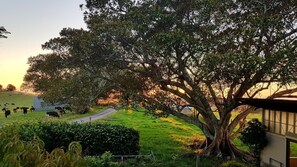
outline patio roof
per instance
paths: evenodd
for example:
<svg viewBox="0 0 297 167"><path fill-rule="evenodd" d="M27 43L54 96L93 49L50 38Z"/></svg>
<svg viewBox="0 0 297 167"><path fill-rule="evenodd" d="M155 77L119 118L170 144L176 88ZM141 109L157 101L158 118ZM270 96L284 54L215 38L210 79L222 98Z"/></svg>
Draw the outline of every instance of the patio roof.
<svg viewBox="0 0 297 167"><path fill-rule="evenodd" d="M297 100L290 100L272 99L255 99L241 98L236 100L241 104L244 104L253 106L257 108L269 109L271 110L284 111L297 113Z"/></svg>

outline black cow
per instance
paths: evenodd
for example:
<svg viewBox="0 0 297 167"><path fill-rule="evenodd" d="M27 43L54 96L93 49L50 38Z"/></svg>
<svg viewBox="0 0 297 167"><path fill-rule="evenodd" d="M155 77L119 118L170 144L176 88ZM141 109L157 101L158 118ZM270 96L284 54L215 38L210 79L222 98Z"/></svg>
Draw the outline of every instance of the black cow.
<svg viewBox="0 0 297 167"><path fill-rule="evenodd" d="M7 117L7 116L11 114L11 111L7 109L6 108L5 115L6 119Z"/></svg>
<svg viewBox="0 0 297 167"><path fill-rule="evenodd" d="M31 113L33 111L35 111L35 109L32 105L30 108Z"/></svg>
<svg viewBox="0 0 297 167"><path fill-rule="evenodd" d="M58 117L60 117L58 113L54 111L50 111L45 113L49 116L56 117L60 118Z"/></svg>
<svg viewBox="0 0 297 167"><path fill-rule="evenodd" d="M19 108L13 108L13 112L16 113L17 113L18 109Z"/></svg>
<svg viewBox="0 0 297 167"><path fill-rule="evenodd" d="M65 112L64 107L55 107L55 109L59 111L61 115L65 114Z"/></svg>
<svg viewBox="0 0 297 167"><path fill-rule="evenodd" d="M61 110L63 108L59 106L58 106L54 108L57 110Z"/></svg>
<svg viewBox="0 0 297 167"><path fill-rule="evenodd" d="M2 112L5 112L6 110L5 106L3 109L2 107Z"/></svg>
<svg viewBox="0 0 297 167"><path fill-rule="evenodd" d="M29 107L21 107L22 111L23 109L23 114L27 114Z"/></svg>

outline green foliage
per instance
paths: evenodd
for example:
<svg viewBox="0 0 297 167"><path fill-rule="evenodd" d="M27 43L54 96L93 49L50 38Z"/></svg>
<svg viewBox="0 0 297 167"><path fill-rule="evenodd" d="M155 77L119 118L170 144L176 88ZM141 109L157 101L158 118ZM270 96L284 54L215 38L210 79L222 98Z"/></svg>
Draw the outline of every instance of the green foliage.
<svg viewBox="0 0 297 167"><path fill-rule="evenodd" d="M221 166L222 167L246 167L248 166L243 163L233 160L232 161L228 161L223 163Z"/></svg>
<svg viewBox="0 0 297 167"><path fill-rule="evenodd" d="M260 166L260 154L261 152L268 143L268 141L266 135L266 127L257 119L252 119L252 120L248 122L248 127L245 128L240 134L239 138L242 142L248 146L251 151L255 154L255 162L254 162L256 166Z"/></svg>
<svg viewBox="0 0 297 167"><path fill-rule="evenodd" d="M254 152L258 152L262 150L268 143L268 141L266 135L266 127L257 119L252 119L252 120L248 122L248 126L242 131L240 136L239 137L242 142L249 146L250 149Z"/></svg>
<svg viewBox="0 0 297 167"><path fill-rule="evenodd" d="M0 166L11 167L16 167L21 166L25 167L54 166L80 167L85 166L85 162L81 155L82 148L78 142L72 142L69 144L68 151L64 153L64 150L57 148L52 151L53 152L48 152L44 150L44 143L41 139L36 136L27 141L21 140L18 133L14 127L10 126L11 127L0 128L0 135Z"/></svg>
<svg viewBox="0 0 297 167"><path fill-rule="evenodd" d="M114 154L118 154L122 155L129 154L138 154L139 150L139 136L138 132L132 129L117 125L97 124L92 123L84 124L79 124L75 123L71 124L64 122L40 122L38 123L28 124L24 124L20 125L20 134L22 139L26 140L30 139L33 135L37 135L39 137L44 141L46 150L50 151L56 148L61 148L65 150L69 144L73 141L79 141L82 146L83 154L90 155L100 155L107 151L109 151Z"/></svg>
<svg viewBox="0 0 297 167"><path fill-rule="evenodd" d="M104 153L99 157L85 157L86 162L86 166L89 167L117 167L121 165L115 162L113 162L112 155L110 152L106 152Z"/></svg>

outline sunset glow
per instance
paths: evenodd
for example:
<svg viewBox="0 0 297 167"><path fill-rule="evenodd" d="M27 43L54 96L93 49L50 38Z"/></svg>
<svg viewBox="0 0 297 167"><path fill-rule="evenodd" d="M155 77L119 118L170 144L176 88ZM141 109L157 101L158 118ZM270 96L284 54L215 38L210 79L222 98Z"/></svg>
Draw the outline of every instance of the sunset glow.
<svg viewBox="0 0 297 167"><path fill-rule="evenodd" d="M80 4L84 3L84 0L62 0L64 1L55 0L49 1L43 0L35 1L2 1L0 8L0 26L4 26L11 34L7 34L8 39L0 38L0 84L5 87L9 84L13 84L19 89L22 83L24 74L25 74L28 67L27 62L28 58L48 51L42 50L41 45L43 44L52 38L59 36L59 32L65 27L78 28L86 28L83 18L83 13L79 7Z"/></svg>

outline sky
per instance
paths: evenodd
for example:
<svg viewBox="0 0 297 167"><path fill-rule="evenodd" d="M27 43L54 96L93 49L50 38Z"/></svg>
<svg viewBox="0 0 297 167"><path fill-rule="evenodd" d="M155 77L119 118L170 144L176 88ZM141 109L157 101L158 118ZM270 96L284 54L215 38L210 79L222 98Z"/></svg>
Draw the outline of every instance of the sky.
<svg viewBox="0 0 297 167"><path fill-rule="evenodd" d="M0 84L5 88L8 84L12 84L19 88L23 81L24 76L28 67L27 61L29 57L35 56L39 54L49 52L45 50L42 50L41 45L48 41L50 39L59 36L59 32L65 27L78 28L82 28L86 29L86 26L83 20L83 13L78 5L85 3L85 0L0 0L0 26L4 26L11 34L7 34L8 38L0 38Z"/></svg>

